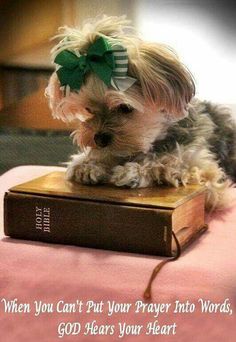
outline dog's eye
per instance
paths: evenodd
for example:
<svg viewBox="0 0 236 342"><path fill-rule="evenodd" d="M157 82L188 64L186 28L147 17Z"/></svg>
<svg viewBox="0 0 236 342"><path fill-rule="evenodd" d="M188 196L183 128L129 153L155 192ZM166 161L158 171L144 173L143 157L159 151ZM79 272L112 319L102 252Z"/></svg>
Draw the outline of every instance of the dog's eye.
<svg viewBox="0 0 236 342"><path fill-rule="evenodd" d="M92 114L92 112L90 108L86 107L85 108L85 109L88 113Z"/></svg>
<svg viewBox="0 0 236 342"><path fill-rule="evenodd" d="M117 107L117 111L121 113L126 114L132 113L133 109L130 105L124 104L122 104Z"/></svg>

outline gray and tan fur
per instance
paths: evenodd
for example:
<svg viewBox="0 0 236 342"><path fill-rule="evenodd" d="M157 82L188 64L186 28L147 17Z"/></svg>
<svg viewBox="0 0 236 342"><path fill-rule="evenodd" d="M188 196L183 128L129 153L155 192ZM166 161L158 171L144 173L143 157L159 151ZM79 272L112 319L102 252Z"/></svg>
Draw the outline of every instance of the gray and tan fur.
<svg viewBox="0 0 236 342"><path fill-rule="evenodd" d="M208 102L201 102L195 98L195 85L190 73L171 49L161 44L142 41L128 26L127 20L123 17L105 17L97 21L85 24L82 29L64 28L61 38L69 37L70 39L62 39L53 51L53 56L64 49L78 50L81 54L100 36L108 37L111 44L118 42L127 48L129 59L129 75L136 78L137 82L124 93L107 87L94 73L88 75L84 84L79 91L61 88L55 72L51 77L47 91L54 117L67 121L74 120L78 122L78 128L73 134L74 140L80 147L80 152L72 158L67 170L67 179L86 184L111 183L119 187L123 186L132 188L157 186L161 184L168 184L176 187L182 184L205 184L208 190L207 197L207 208L213 208L225 206L224 190L236 180L236 132L235 125L228 110Z"/></svg>

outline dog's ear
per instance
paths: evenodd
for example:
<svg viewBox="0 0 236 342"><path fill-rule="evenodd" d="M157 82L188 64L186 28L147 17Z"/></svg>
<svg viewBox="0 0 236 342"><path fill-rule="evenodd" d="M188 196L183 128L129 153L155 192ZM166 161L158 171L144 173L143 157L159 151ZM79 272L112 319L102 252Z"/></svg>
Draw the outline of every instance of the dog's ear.
<svg viewBox="0 0 236 342"><path fill-rule="evenodd" d="M177 118L185 117L186 107L195 93L195 86L193 78L191 74L183 64L179 60L173 51L169 48L161 44L156 44L144 42L140 42L138 49L138 57L130 61L130 73L139 80L145 100L152 105L167 112Z"/></svg>
<svg viewBox="0 0 236 342"><path fill-rule="evenodd" d="M52 112L53 117L58 119L62 119L61 118L58 112L58 108L63 98L63 92L60 87L61 87L60 83L57 76L56 72L54 72L51 76L47 87L45 90L45 96L48 97L49 101L49 106Z"/></svg>
<svg viewBox="0 0 236 342"><path fill-rule="evenodd" d="M52 116L56 119L59 119L65 122L70 122L76 120L85 121L93 116L84 108L80 105L79 96L76 92L72 92L68 91L65 87L62 88L58 79L56 72L54 72L50 78L49 83L45 91L45 95L49 98L49 105L52 112Z"/></svg>

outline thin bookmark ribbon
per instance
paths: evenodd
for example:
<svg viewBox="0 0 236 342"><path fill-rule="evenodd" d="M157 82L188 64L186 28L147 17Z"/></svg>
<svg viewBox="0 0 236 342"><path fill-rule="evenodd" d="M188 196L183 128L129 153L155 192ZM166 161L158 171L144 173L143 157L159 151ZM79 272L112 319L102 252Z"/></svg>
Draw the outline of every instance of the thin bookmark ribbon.
<svg viewBox="0 0 236 342"><path fill-rule="evenodd" d="M177 249L175 256L172 257L168 259L161 261L154 269L150 278L146 289L144 292L143 296L145 300L147 300L151 299L151 290L152 284L160 270L161 270L163 266L169 262L175 261L176 260L180 257L181 253L181 247L179 242L174 232L172 230L172 235L176 243Z"/></svg>
<svg viewBox="0 0 236 342"><path fill-rule="evenodd" d="M128 76L128 57L127 50L119 44L111 46L107 39L100 37L88 48L87 53L79 56L70 50L64 50L57 54L54 62L60 66L56 73L62 86L69 86L71 89L78 90L80 89L85 80L86 75L91 72L95 73L109 88L111 86L117 90L124 91L136 82L136 79Z"/></svg>
<svg viewBox="0 0 236 342"><path fill-rule="evenodd" d="M168 259L161 261L154 269L150 278L146 289L144 292L143 296L145 300L147 300L151 299L151 290L152 284L160 270L162 269L164 265L170 262L177 260L180 257L183 247L184 249L195 240L197 236L201 234L208 229L208 225L204 224L200 229L196 230L196 233L190 236L189 237L184 243L182 247L181 247L179 242L174 232L172 230L172 235L175 241L177 247L176 254L172 257ZM190 228L188 227L183 227L182 229L186 228Z"/></svg>

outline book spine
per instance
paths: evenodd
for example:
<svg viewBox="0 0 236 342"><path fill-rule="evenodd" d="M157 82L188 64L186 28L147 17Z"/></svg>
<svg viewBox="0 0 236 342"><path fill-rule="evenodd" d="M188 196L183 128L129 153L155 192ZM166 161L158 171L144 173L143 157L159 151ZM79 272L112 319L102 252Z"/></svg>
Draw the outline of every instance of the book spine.
<svg viewBox="0 0 236 342"><path fill-rule="evenodd" d="M50 243L68 244L77 246L112 250L126 252L131 252L154 255L171 256L171 219L172 211L113 204L98 203L93 201L61 198L50 196L32 195L21 193L9 192L5 194L4 203L4 227L5 235L15 238L40 241Z"/></svg>

